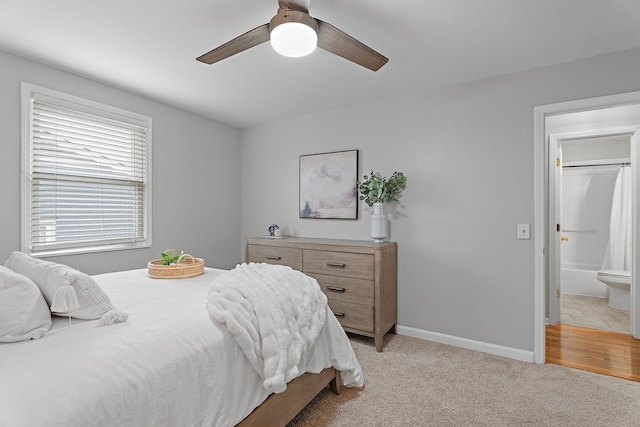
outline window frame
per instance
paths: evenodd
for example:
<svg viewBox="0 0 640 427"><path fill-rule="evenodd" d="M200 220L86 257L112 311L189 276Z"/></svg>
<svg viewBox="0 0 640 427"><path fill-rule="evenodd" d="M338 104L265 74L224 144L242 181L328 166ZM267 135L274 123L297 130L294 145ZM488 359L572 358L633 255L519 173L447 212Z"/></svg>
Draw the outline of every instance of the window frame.
<svg viewBox="0 0 640 427"><path fill-rule="evenodd" d="M44 257L56 255L77 254L144 248L152 245L152 149L152 121L150 117L97 102L21 81L21 187L20 193L21 201L21 224L20 228L21 240L21 251L31 255ZM31 246L32 188L32 131L33 115L32 100L42 101L49 104L122 122L146 128L145 155L145 190L143 207L144 211L143 220L144 236L142 241L107 244L92 244L76 247L55 248L33 251Z"/></svg>

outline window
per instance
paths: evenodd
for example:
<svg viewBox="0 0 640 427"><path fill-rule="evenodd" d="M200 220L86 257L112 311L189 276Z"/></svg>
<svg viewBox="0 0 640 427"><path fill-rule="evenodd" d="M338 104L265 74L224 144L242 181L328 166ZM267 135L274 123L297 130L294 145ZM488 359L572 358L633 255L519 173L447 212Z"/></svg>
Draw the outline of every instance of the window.
<svg viewBox="0 0 640 427"><path fill-rule="evenodd" d="M22 250L34 255L89 252L151 246L150 178L151 118L46 89L22 83L23 159L22 190Z"/></svg>

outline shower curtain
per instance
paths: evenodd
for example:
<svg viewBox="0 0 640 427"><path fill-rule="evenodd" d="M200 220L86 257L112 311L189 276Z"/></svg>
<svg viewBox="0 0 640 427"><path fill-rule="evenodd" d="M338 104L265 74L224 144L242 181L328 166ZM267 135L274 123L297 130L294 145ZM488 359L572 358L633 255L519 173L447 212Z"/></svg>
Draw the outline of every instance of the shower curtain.
<svg viewBox="0 0 640 427"><path fill-rule="evenodd" d="M602 270L631 270L632 254L632 179L630 166L622 166L617 177L614 189L610 222L610 232L609 241L603 261Z"/></svg>

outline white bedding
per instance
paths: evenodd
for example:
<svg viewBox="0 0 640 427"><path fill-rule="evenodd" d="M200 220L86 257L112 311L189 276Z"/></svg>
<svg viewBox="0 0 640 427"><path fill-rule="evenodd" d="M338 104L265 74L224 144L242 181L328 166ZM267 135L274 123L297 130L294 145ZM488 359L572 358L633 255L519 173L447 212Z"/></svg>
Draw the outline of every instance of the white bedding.
<svg viewBox="0 0 640 427"><path fill-rule="evenodd" d="M254 369L264 380L263 385L268 391L279 393L284 391L287 383L300 375L299 365L301 357L315 341L326 322L327 312L327 298L315 279L287 266L258 263L242 263L228 273L215 279L208 297L207 308L212 318L226 325L227 329L234 337Z"/></svg>
<svg viewBox="0 0 640 427"><path fill-rule="evenodd" d="M98 275L94 277L118 309L129 314L128 322L97 328L98 321L81 321L72 319L72 327L66 318L54 318L54 327L41 339L15 343L0 344L0 426L16 426L232 426L239 422L268 396L260 378L224 326L211 321L205 306L207 294L213 279L226 271L207 268L204 275L189 279L160 280L148 278L146 269ZM348 372L342 381L348 386L362 385L362 374L350 344L340 325L328 309L327 321L318 339L300 363L305 372L317 372L331 365Z"/></svg>

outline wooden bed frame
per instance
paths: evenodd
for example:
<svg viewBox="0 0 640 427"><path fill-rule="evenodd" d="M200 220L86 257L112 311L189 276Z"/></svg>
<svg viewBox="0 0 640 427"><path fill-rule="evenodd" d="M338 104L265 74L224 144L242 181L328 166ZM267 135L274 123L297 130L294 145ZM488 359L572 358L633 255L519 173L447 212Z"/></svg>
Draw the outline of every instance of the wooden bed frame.
<svg viewBox="0 0 640 427"><path fill-rule="evenodd" d="M340 372L332 368L327 368L317 374L306 373L288 383L285 392L277 394L272 394L248 416L236 426L241 427L261 427L266 425L276 427L280 426L285 427L325 386L329 385L333 393L337 394L341 394L341 385Z"/></svg>

